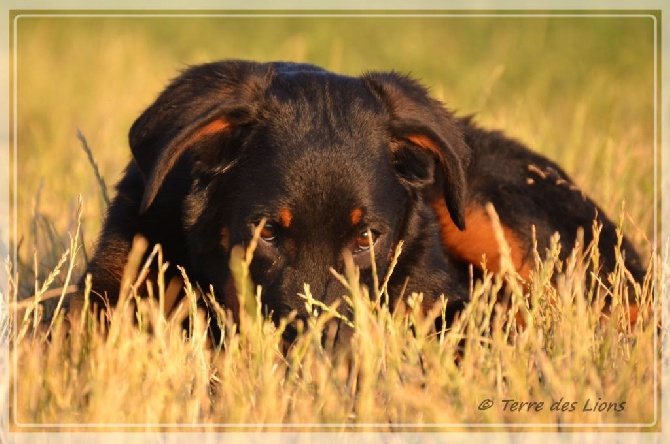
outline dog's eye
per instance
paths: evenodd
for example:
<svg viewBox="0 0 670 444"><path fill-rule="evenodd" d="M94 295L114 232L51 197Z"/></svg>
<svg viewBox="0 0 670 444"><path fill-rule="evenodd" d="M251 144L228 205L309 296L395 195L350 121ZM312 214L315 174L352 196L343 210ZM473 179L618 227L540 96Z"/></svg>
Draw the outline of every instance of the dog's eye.
<svg viewBox="0 0 670 444"><path fill-rule="evenodd" d="M263 226L260 232L260 237L264 240L268 242L273 242L276 238L278 233L278 229L276 224L270 222L266 222Z"/></svg>
<svg viewBox="0 0 670 444"><path fill-rule="evenodd" d="M374 231L372 230L366 229L359 232L356 238L356 251L365 251L369 249L376 241L379 236L379 232Z"/></svg>

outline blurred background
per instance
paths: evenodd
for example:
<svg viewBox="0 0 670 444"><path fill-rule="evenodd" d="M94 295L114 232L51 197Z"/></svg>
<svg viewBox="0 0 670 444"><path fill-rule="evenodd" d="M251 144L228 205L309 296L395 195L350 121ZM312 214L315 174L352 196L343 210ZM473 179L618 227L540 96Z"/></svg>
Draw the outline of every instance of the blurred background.
<svg viewBox="0 0 670 444"><path fill-rule="evenodd" d="M242 58L262 61L283 60L312 63L352 76L368 70L394 70L412 75L429 87L433 95L461 115L473 114L480 125L500 129L560 163L582 189L594 197L609 215L617 219L625 200L625 230L645 255L653 239L654 179L654 20L650 17L538 17L484 16L422 17L383 16L285 17L276 16L42 17L24 15L15 20L16 100L17 171L16 206L16 242L19 246L19 268L32 269L34 261L45 272L53 267L75 233L78 196L83 196L82 234L85 250L78 265L80 271L91 252L106 208L98 180L77 135L78 128L86 138L110 193L130 158L126 135L132 122L178 72L189 65L225 58Z"/></svg>

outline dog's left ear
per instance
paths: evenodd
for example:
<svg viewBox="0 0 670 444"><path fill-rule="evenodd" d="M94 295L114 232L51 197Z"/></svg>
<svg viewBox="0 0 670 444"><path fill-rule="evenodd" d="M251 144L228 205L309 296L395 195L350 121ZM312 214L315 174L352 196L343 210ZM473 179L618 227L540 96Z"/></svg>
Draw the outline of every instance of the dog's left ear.
<svg viewBox="0 0 670 444"><path fill-rule="evenodd" d="M452 115L440 102L428 96L427 90L411 78L392 72L371 72L361 77L391 115L390 130L396 142L392 147L400 176L421 187L442 182L445 201L451 217L456 226L462 231L465 227L465 217L466 183L465 172L470 164L471 150L464 141L463 136ZM443 174L443 181L438 181L435 175L436 169Z"/></svg>

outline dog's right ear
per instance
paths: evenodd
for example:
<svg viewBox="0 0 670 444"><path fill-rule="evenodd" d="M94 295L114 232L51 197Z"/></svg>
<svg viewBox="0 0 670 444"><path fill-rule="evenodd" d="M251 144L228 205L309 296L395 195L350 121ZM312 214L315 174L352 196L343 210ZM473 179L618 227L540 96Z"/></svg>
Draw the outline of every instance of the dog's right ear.
<svg viewBox="0 0 670 444"><path fill-rule="evenodd" d="M273 65L241 61L226 61L195 66L187 70L172 82L132 125L129 135L129 141L132 153L145 179L145 190L139 212L145 212L153 201L167 175L186 151L203 151L214 143L224 149L223 139L245 124L252 122L257 114L261 99L273 76Z"/></svg>

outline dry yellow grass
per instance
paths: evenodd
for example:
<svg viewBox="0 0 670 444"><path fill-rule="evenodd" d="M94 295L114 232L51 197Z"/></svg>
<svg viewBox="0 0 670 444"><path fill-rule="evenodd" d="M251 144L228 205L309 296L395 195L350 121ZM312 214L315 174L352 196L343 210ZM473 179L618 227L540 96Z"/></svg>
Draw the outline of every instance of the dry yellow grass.
<svg viewBox="0 0 670 444"><path fill-rule="evenodd" d="M47 292L48 285L37 286L37 297L13 308L15 327L10 326L11 387L10 412L14 430L23 430L22 425L55 426L57 430L85 430L92 424L103 430L312 430L314 425L323 430L417 430L450 431L494 426L507 430L602 430L655 430L658 412L658 339L651 309L654 280L652 273L642 285L627 285L629 278L621 264L607 282L584 288L588 264L598 259L592 246L576 251L565 264L557 262L555 248L538 265L529 283L521 286L508 256L503 259L501 272L473 285L471 304L449 331L434 332L431 318L422 316L416 303L421 295L411 295L406 309L392 314L382 303L383 294L358 287L356 269L349 268L345 279L351 290L346 302L353 306L355 332L350 349L332 350L321 343L325 321L334 315L327 310L315 319L286 354L282 353L281 329L260 315L260 304L253 303L261 290L247 284L245 254L232 255L239 287L248 289L240 295L243 308L239 325L235 325L229 313L219 312L225 333L222 345L207 346L204 315L196 310L195 294L185 275L187 298L182 302L193 326L188 335L181 328L183 316L164 317L158 300L137 300L134 290L145 284L137 270L143 249L133 252L127 277L130 298L114 312L108 329L87 314L64 326L61 312L47 328L34 329L40 313L35 304ZM610 292L614 301L611 315L605 321L599 309L587 299L599 291ZM643 318L631 327L625 303L629 289L635 292ZM496 303L495 295L504 281L512 291L512 307L509 312ZM512 312L521 312L527 325L519 329ZM61 264L72 263L73 254L66 253ZM140 306L138 313L131 309L131 300ZM70 252L78 251L75 235ZM20 286L12 282L14 293Z"/></svg>

